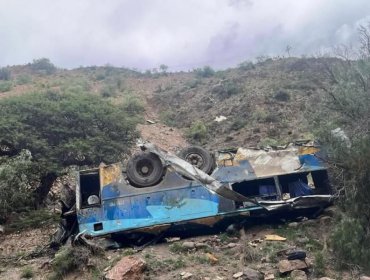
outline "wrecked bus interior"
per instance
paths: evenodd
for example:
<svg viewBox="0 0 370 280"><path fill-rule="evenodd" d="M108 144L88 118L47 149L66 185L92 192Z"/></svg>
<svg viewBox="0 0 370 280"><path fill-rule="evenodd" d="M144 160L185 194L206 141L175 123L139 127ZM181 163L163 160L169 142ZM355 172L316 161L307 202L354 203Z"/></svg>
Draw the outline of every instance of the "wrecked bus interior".
<svg viewBox="0 0 370 280"><path fill-rule="evenodd" d="M295 211L301 209L322 209L331 203L331 194L327 171L319 148L312 142L296 142L280 148L258 149L242 148L219 151L212 155L203 148L194 146L184 149L176 156L149 143L141 145L143 152L132 157L124 169L121 164L102 165L98 168L78 172L77 177L75 214L79 233L89 236L100 236L118 233L144 232L149 233L160 233L177 225L198 225L215 227L228 217L247 219L248 216L265 215L279 211Z"/></svg>

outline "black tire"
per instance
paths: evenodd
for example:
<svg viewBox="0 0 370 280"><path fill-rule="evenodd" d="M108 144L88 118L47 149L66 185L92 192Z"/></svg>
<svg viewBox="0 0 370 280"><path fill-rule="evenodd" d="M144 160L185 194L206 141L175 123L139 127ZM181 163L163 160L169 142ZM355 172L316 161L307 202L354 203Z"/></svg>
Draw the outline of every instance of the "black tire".
<svg viewBox="0 0 370 280"><path fill-rule="evenodd" d="M183 159L195 166L199 169L208 174L210 174L212 171L214 167L214 160L211 154L205 149L201 147L197 146L190 146L188 147L183 149L179 152L179 156Z"/></svg>
<svg viewBox="0 0 370 280"><path fill-rule="evenodd" d="M152 186L158 184L161 180L164 174L164 168L162 163L159 157L153 153L138 153L131 158L128 162L127 167L127 176L130 184L136 187L147 187Z"/></svg>

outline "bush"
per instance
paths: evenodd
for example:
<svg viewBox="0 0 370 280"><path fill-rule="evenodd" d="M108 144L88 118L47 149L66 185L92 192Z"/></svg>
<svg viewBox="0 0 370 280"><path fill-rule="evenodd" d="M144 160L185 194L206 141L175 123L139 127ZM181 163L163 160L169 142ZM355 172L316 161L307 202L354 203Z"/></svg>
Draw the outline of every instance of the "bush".
<svg viewBox="0 0 370 280"><path fill-rule="evenodd" d="M34 272L32 268L33 267L27 266L23 268L21 272L21 278L25 278L28 279L33 277L34 276Z"/></svg>
<svg viewBox="0 0 370 280"><path fill-rule="evenodd" d="M3 80L7 81L11 79L11 71L9 69L5 68L0 68L0 80Z"/></svg>
<svg viewBox="0 0 370 280"><path fill-rule="evenodd" d="M130 95L126 96L123 103L123 107L126 113L127 112L129 114L134 115L132 116L138 115L144 112L144 106L142 103L136 96L135 96Z"/></svg>
<svg viewBox="0 0 370 280"><path fill-rule="evenodd" d="M176 112L169 110L164 111L160 112L160 120L164 123L169 126L175 127L177 124L175 117L176 117Z"/></svg>
<svg viewBox="0 0 370 280"><path fill-rule="evenodd" d="M30 68L34 71L33 72L40 74L49 75L55 73L57 69L50 61L49 59L45 58L39 58L41 59L37 59L33 60L33 62L29 64Z"/></svg>
<svg viewBox="0 0 370 280"><path fill-rule="evenodd" d="M206 78L211 77L215 75L215 71L209 66L204 66L203 68L199 68L194 70L194 71L196 75L197 76L202 78Z"/></svg>
<svg viewBox="0 0 370 280"><path fill-rule="evenodd" d="M253 62L249 61L245 61L243 62L238 65L239 69L246 71L255 69L255 64L254 66Z"/></svg>
<svg viewBox="0 0 370 280"><path fill-rule="evenodd" d="M243 118L237 118L231 125L230 129L233 130L237 131L238 130L242 128L247 124L247 120Z"/></svg>
<svg viewBox="0 0 370 280"><path fill-rule="evenodd" d="M23 150L19 155L13 158L2 158L0 166L0 222L5 222L12 212L20 212L33 208L33 197L32 193L33 189L31 184L36 178L31 156L28 151Z"/></svg>
<svg viewBox="0 0 370 280"><path fill-rule="evenodd" d="M32 82L32 77L28 75L21 75L17 77L17 83L18 85L22 85L27 84Z"/></svg>
<svg viewBox="0 0 370 280"><path fill-rule="evenodd" d="M222 99L227 98L233 95L235 95L241 92L241 88L239 84L238 83L233 81L227 80L228 81L223 81L219 84L212 88L212 94L215 94L222 98Z"/></svg>
<svg viewBox="0 0 370 280"><path fill-rule="evenodd" d="M201 121L195 121L188 130L187 133L187 137L194 141L202 143L203 141L207 139L207 135L208 133L206 125Z"/></svg>
<svg viewBox="0 0 370 280"><path fill-rule="evenodd" d="M12 82L0 82L0 92L6 92L11 90L13 86Z"/></svg>
<svg viewBox="0 0 370 280"><path fill-rule="evenodd" d="M60 249L56 255L53 261L52 266L54 272L50 279L64 279L65 276L79 268L85 266L88 262L91 252L85 247L69 247L67 246Z"/></svg>
<svg viewBox="0 0 370 280"><path fill-rule="evenodd" d="M101 91L101 96L105 98L112 97L118 96L117 95L117 93L115 89L111 86L105 86Z"/></svg>
<svg viewBox="0 0 370 280"><path fill-rule="evenodd" d="M274 97L276 100L286 102L290 100L290 94L288 92L281 90L277 90L279 91L275 92Z"/></svg>

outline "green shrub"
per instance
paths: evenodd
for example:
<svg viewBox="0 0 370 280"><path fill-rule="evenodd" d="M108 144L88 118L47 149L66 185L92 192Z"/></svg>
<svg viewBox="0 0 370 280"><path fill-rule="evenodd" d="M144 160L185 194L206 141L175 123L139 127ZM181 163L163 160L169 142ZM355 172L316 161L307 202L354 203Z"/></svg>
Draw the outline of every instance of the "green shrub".
<svg viewBox="0 0 370 280"><path fill-rule="evenodd" d="M238 118L231 124L230 128L231 130L235 130L236 131L242 128L247 124L247 120L243 118Z"/></svg>
<svg viewBox="0 0 370 280"><path fill-rule="evenodd" d="M194 88L196 88L200 83L201 85L201 80L198 78L191 80L186 83L186 86L193 89Z"/></svg>
<svg viewBox="0 0 370 280"><path fill-rule="evenodd" d="M21 272L21 278L26 278L28 279L33 277L34 276L34 272L32 268L33 267L27 266L23 268Z"/></svg>
<svg viewBox="0 0 370 280"><path fill-rule="evenodd" d="M16 81L18 85L22 85L27 84L32 82L32 77L28 75L20 75L17 77L17 81Z"/></svg>
<svg viewBox="0 0 370 280"><path fill-rule="evenodd" d="M0 82L0 92L6 92L11 90L13 86L12 82L6 81L8 82Z"/></svg>
<svg viewBox="0 0 370 280"><path fill-rule="evenodd" d="M101 91L101 96L105 98L112 97L113 97L117 96L117 92L116 91L113 87L114 86L105 86Z"/></svg>
<svg viewBox="0 0 370 280"><path fill-rule="evenodd" d="M286 102L290 100L290 94L287 92L283 90L277 90L279 91L275 92L274 97L276 100Z"/></svg>
<svg viewBox="0 0 370 280"><path fill-rule="evenodd" d="M253 62L249 61L245 61L243 62L238 65L239 69L246 71L255 69L255 64L254 66Z"/></svg>
<svg viewBox="0 0 370 280"><path fill-rule="evenodd" d="M0 68L0 80L3 80L7 81L11 79L11 71L9 69L5 68Z"/></svg>
<svg viewBox="0 0 370 280"><path fill-rule="evenodd" d="M194 71L196 75L197 76L202 78L206 78L211 77L215 75L215 71L209 66L205 66L202 68L198 68L194 70Z"/></svg>
<svg viewBox="0 0 370 280"><path fill-rule="evenodd" d="M145 111L143 103L135 96L131 95L129 95L124 98L123 107L125 111L129 114L134 115L138 115Z"/></svg>
<svg viewBox="0 0 370 280"><path fill-rule="evenodd" d="M75 271L76 269L81 268L86 265L88 261L91 254L89 250L85 247L72 247L66 246L61 248L55 256L54 261L53 259L52 265L53 273L50 279L62 279L71 272Z"/></svg>
<svg viewBox="0 0 370 280"><path fill-rule="evenodd" d="M162 111L159 116L161 121L167 125L169 126L176 127L177 123L175 118L177 113L171 110L165 110L167 111Z"/></svg>
<svg viewBox="0 0 370 280"><path fill-rule="evenodd" d="M314 274L319 277L325 275L325 269L326 265L325 258L322 252L318 251L320 252L316 252L314 259Z"/></svg>
<svg viewBox="0 0 370 280"><path fill-rule="evenodd" d="M55 73L57 69L54 64L52 64L48 58L39 58L41 59L37 59L33 60L33 62L29 64L30 68L34 71L33 72L40 74L49 75Z"/></svg>
<svg viewBox="0 0 370 280"><path fill-rule="evenodd" d="M201 121L195 121L188 130L187 133L187 137L194 141L202 143L203 141L207 139L208 133L206 125Z"/></svg>

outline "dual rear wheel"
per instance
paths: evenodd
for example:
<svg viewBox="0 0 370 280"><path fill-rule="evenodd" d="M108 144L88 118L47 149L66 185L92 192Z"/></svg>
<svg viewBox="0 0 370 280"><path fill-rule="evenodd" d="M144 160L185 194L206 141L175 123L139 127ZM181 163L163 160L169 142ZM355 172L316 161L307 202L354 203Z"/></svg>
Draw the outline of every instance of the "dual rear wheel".
<svg viewBox="0 0 370 280"><path fill-rule="evenodd" d="M156 154L148 152L140 153L135 155L128 161L127 168L127 176L129 181L131 185L138 187L147 187L155 185L159 183L162 179L165 173L165 168L160 158ZM184 149L179 152L179 157L185 160L204 172L210 174L214 167L214 160L212 156L208 151L201 147L197 146L191 146Z"/></svg>

